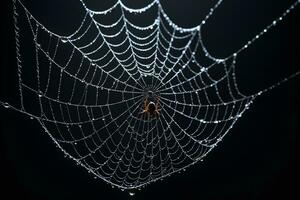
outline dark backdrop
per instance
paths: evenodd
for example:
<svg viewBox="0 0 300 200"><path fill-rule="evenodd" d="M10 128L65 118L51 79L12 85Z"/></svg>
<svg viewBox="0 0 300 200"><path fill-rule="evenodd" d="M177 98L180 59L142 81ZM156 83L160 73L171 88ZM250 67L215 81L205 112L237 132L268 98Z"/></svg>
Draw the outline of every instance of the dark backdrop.
<svg viewBox="0 0 300 200"><path fill-rule="evenodd" d="M142 190L136 192L135 199L214 199L218 200L229 199L274 199L278 197L285 199L295 199L300 198L297 185L299 181L299 168L300 96L300 76L265 94L257 99L249 111L241 118L219 146L212 151L202 162L191 167L184 173L177 174L160 182L154 183ZM1 150L0 159L0 199L58 200L63 199L130 199L129 195L125 192L112 188L99 179L94 179L83 169L64 157L62 152L58 150L36 121L30 119L19 113L0 107L0 146ZM300 6L281 23L239 55L237 61L237 78L241 89L244 93L249 94L265 88L285 77L300 70L299 46L300 40L299 22L300 18ZM204 39L208 48L213 55L220 56L226 56L240 47L288 8L294 1L268 0L262 1L256 0L248 1L226 0L216 11L215 15L207 22L203 32ZM71 33L81 20L83 11L79 1L70 0L24 1L24 3L37 19L52 31L61 34ZM9 95L17 92L16 87L9 84L11 71L16 69L12 8L12 1L1 1L1 23L0 100L15 100ZM162 5L171 18L179 25L187 27L199 24L209 9L216 1L206 0L197 0L173 1L161 0ZM96 9L111 4L112 0L101 1L101 5L98 1L90 2L88 5ZM131 7L139 7L145 5L145 1L123 1Z"/></svg>

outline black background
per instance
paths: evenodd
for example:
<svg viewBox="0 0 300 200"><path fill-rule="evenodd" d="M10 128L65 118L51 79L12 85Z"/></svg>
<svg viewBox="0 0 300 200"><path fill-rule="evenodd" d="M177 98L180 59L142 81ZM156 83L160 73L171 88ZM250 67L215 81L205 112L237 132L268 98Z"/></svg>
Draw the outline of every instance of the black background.
<svg viewBox="0 0 300 200"><path fill-rule="evenodd" d="M184 173L175 175L161 182L153 183L141 191L136 191L135 199L255 199L295 199L300 198L298 191L299 179L299 169L300 95L300 76L259 97L253 105L237 123L221 144L210 153L202 162L191 167ZM99 179L94 179L83 169L64 157L62 152L58 150L36 121L30 119L24 115L1 107L0 112L1 150L0 169L0 199L43 199L47 200L74 199L130 199L128 193L112 188ZM250 94L259 91L300 70L299 46L300 40L299 22L300 18L300 7L298 6L288 17L238 56L237 63L237 79L243 93ZM204 28L203 35L207 48L213 55L222 57L230 54L242 46L289 7L294 1L267 0L263 1L256 0L248 1L226 0L216 11ZM79 1L70 0L58 1L36 1L23 1L27 7L39 21L55 33L66 35L74 31L80 22L84 13ZM17 93L16 87L7 83L10 79L14 79L16 66L12 11L12 1L1 1L1 28L0 101L18 101L12 98L13 94ZM187 27L198 25L215 1L198 1L194 0L176 1L161 0L165 10L173 21L182 26ZM113 4L111 0L102 1L100 3L88 1L87 5L99 10ZM127 0L125 4L136 8L146 5L146 1L139 1Z"/></svg>

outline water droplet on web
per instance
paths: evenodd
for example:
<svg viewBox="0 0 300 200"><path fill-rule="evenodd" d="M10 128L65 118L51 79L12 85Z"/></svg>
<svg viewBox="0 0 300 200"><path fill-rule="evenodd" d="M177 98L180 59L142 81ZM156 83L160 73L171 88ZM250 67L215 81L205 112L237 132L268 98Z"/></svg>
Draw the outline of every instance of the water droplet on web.
<svg viewBox="0 0 300 200"><path fill-rule="evenodd" d="M68 41L65 39L61 39L62 43L66 43Z"/></svg>
<svg viewBox="0 0 300 200"><path fill-rule="evenodd" d="M135 194L135 192L129 192L130 197L131 196L134 196Z"/></svg>
<svg viewBox="0 0 300 200"><path fill-rule="evenodd" d="M5 103L4 106L6 108L10 108L10 105L7 103Z"/></svg>
<svg viewBox="0 0 300 200"><path fill-rule="evenodd" d="M89 14L92 18L94 15L94 13L90 11Z"/></svg>

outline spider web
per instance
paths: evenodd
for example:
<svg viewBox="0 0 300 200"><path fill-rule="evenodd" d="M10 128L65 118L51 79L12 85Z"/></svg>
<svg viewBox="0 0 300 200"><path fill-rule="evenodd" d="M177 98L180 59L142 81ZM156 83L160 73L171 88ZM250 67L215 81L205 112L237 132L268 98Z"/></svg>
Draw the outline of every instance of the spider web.
<svg viewBox="0 0 300 200"><path fill-rule="evenodd" d="M80 0L85 10L85 15L80 25L73 34L66 36L56 34L45 27L30 13L21 1L14 0L14 19L20 102L18 106L0 101L4 107L19 111L37 120L56 145L70 158L93 174L96 178L100 178L112 185L122 189L131 189L138 188L185 169L203 159L222 139L250 106L256 97L268 91L299 74L299 72L263 90L251 95L244 95L239 91L235 76L235 67L237 55L258 39L279 22L298 5L299 1L295 2L279 17L242 47L225 58L215 58L207 51L202 40L201 29L223 0L219 0L210 10L200 25L190 28L181 28L171 21L158 0L154 1L143 8L131 9L118 0L110 9L102 11L93 11ZM22 41L32 37L33 52L29 58L35 60L35 66L26 65L27 52L21 52ZM147 114L141 114L149 97L159 108L159 117L152 117ZM138 16L150 16L151 21L139 23ZM25 19L26 26L19 28L18 22ZM38 104L38 108L31 107Z"/></svg>

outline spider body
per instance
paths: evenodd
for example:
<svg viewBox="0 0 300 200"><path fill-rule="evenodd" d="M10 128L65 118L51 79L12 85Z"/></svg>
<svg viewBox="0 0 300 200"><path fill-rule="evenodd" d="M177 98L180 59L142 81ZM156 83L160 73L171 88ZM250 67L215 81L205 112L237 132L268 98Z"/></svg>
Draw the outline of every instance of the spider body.
<svg viewBox="0 0 300 200"><path fill-rule="evenodd" d="M148 112L153 115L153 113L154 115L157 109L156 106L154 102L150 101L148 104Z"/></svg>
<svg viewBox="0 0 300 200"><path fill-rule="evenodd" d="M145 97L144 102L144 106L143 111L139 114L143 114L149 116L147 117L151 117L158 118L160 114L160 104L158 96L156 99L152 94L153 93L150 93Z"/></svg>

